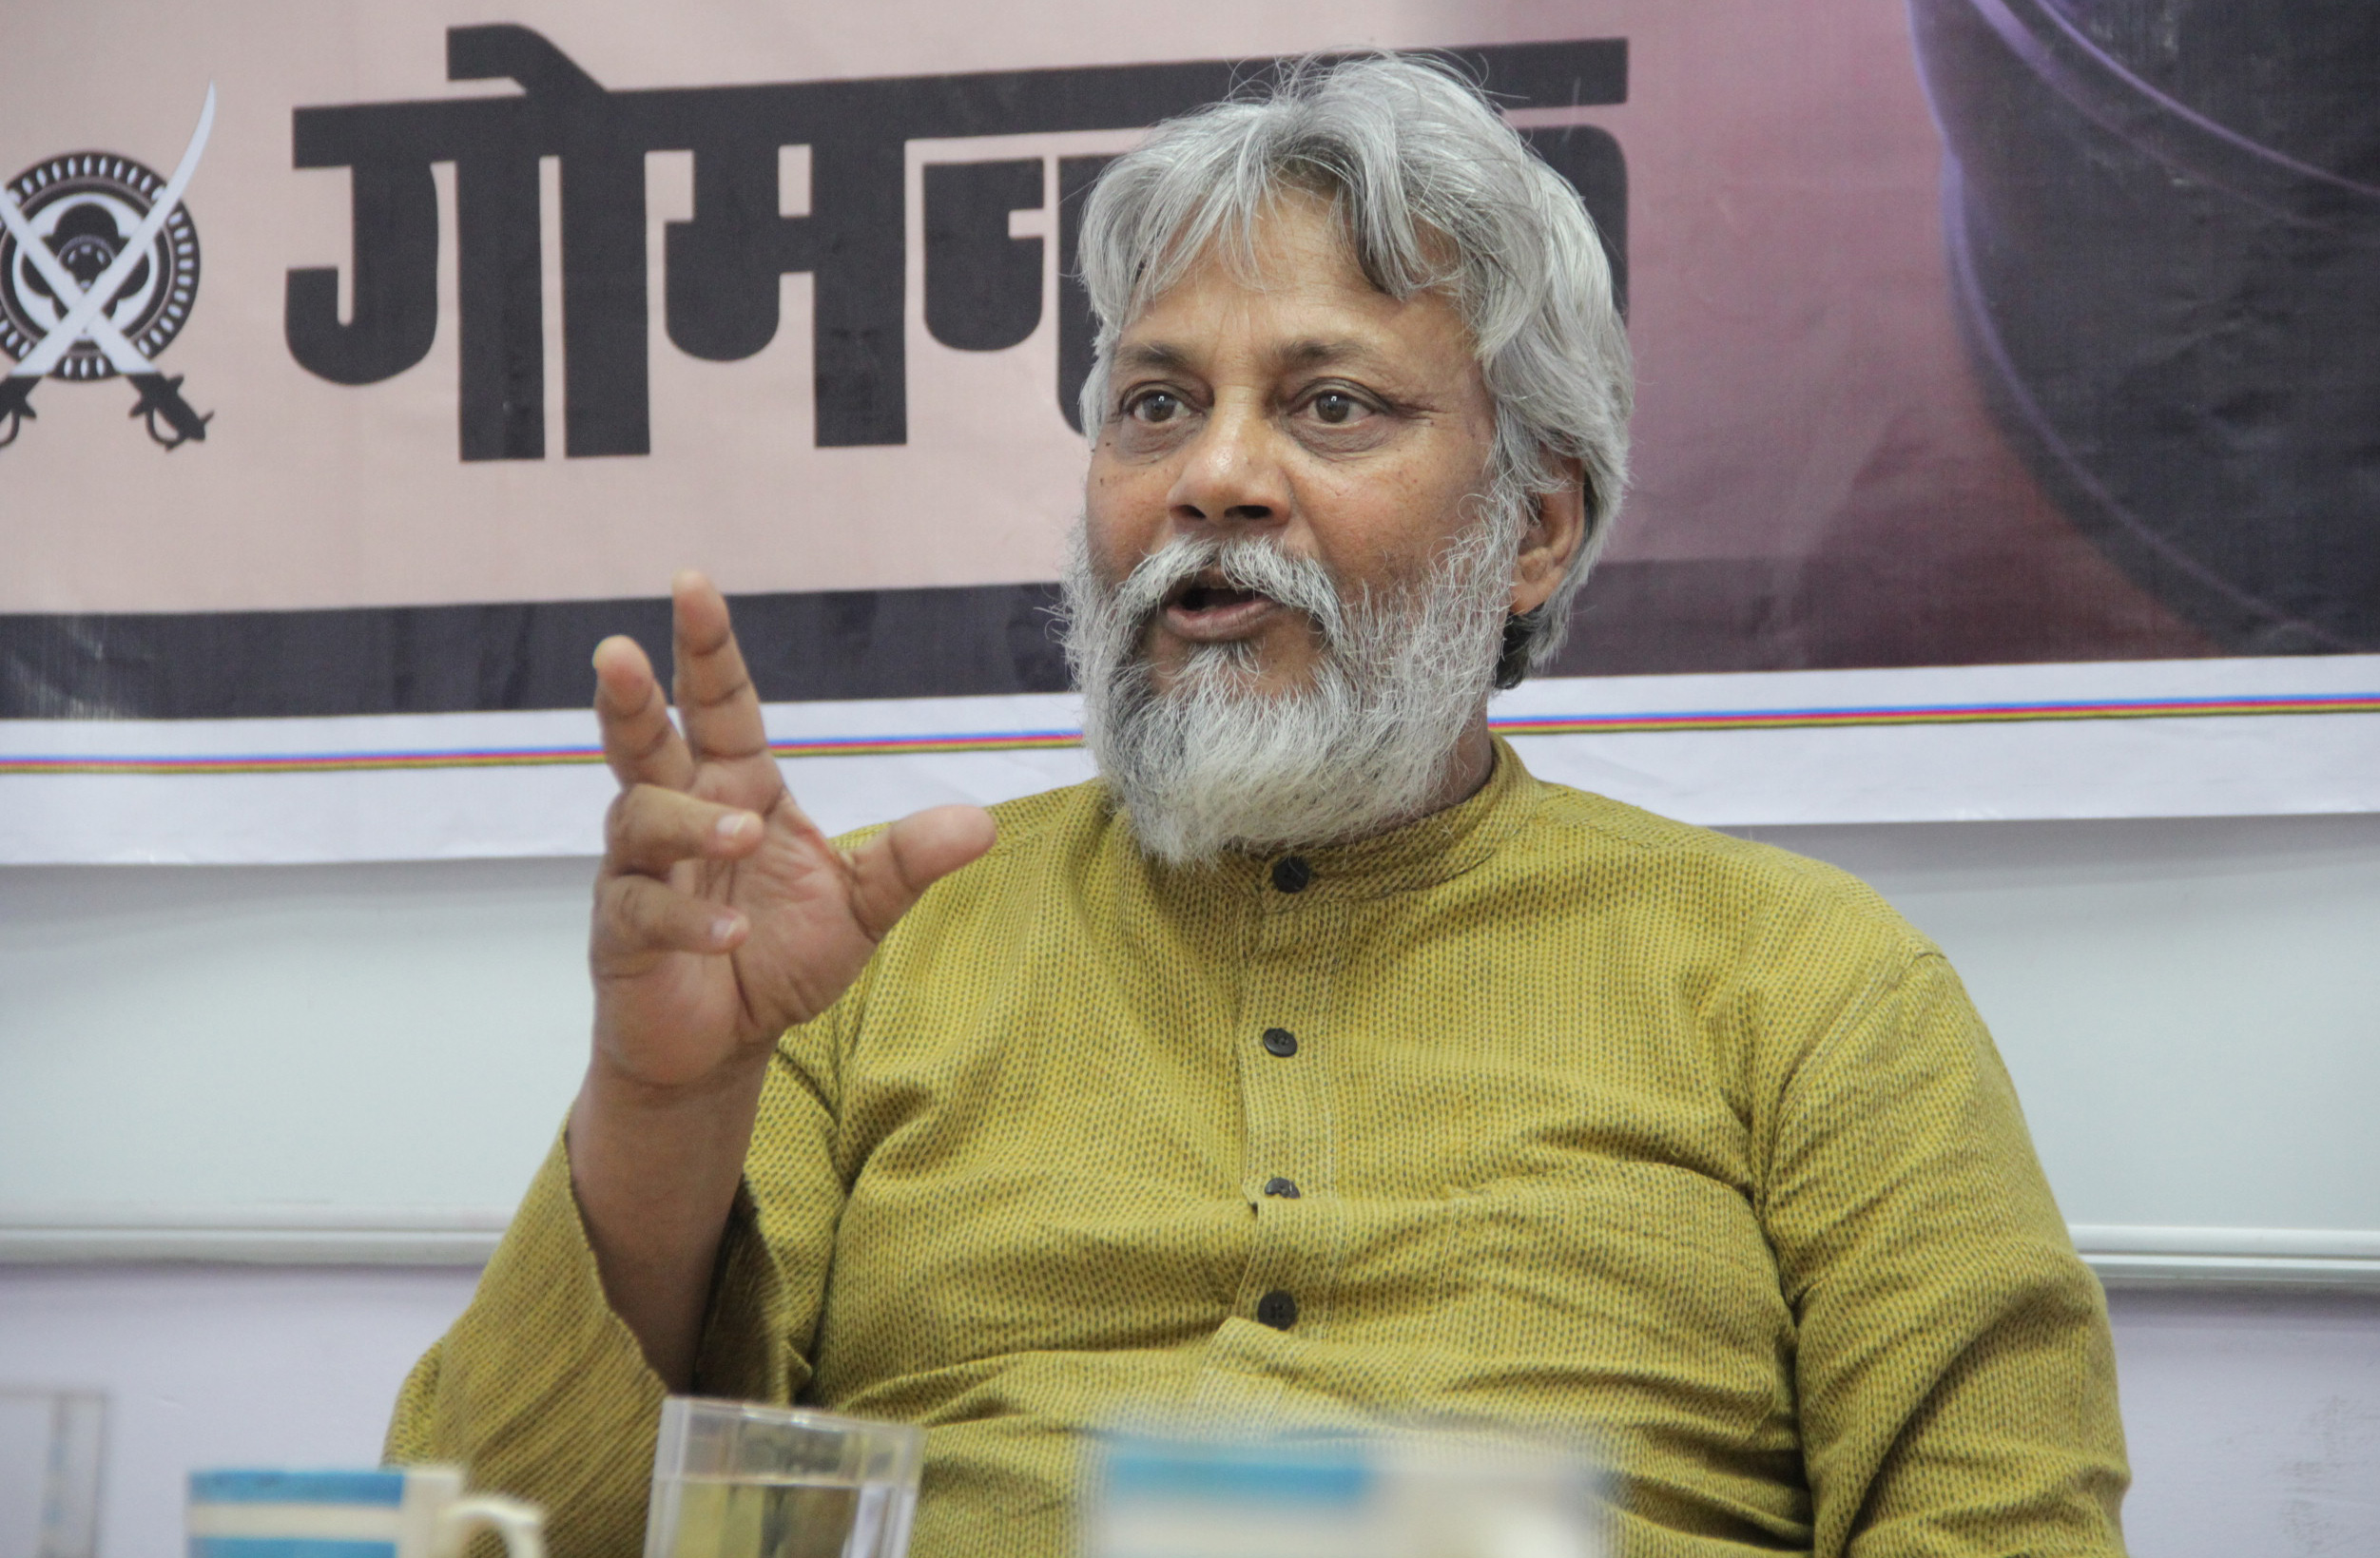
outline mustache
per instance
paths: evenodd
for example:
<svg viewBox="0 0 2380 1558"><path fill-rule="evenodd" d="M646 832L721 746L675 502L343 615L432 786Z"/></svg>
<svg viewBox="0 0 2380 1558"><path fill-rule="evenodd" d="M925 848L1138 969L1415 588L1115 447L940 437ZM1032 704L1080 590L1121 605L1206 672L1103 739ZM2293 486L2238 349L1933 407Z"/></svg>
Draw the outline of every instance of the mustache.
<svg viewBox="0 0 2380 1558"><path fill-rule="evenodd" d="M1228 538L1180 536L1144 557L1113 590L1110 608L1137 632L1186 585L1210 570L1230 587L1258 593L1313 619L1325 642L1335 642L1344 630L1345 606L1334 577L1322 563L1287 552L1268 538L1246 535Z"/></svg>

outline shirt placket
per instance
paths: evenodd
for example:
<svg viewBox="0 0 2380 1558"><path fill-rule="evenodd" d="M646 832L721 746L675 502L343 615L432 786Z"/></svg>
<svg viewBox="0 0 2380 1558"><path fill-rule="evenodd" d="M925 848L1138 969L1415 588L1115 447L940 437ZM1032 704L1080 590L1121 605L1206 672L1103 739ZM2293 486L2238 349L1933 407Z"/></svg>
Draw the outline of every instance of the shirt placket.
<svg viewBox="0 0 2380 1558"><path fill-rule="evenodd" d="M1275 1334L1274 1339L1233 1326L1241 1343L1269 1354L1328 1334L1344 1232L1331 1077L1342 1039L1333 1021L1332 987L1349 903L1302 856L1287 855L1257 874L1254 925L1242 988L1237 1043L1248 1155L1242 1165L1242 1189L1254 1212L1254 1233L1231 1316Z"/></svg>

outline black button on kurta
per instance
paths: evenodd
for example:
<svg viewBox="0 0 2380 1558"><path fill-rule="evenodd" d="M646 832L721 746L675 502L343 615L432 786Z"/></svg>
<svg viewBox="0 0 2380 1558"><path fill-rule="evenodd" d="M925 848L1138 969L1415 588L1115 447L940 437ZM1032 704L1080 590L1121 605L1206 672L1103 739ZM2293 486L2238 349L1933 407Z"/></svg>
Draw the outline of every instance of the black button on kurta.
<svg viewBox="0 0 2380 1558"><path fill-rule="evenodd" d="M1295 1183L1284 1177L1275 1177L1267 1180L1262 1190L1266 1196L1288 1199L1298 1199L1301 1193Z"/></svg>
<svg viewBox="0 0 2380 1558"><path fill-rule="evenodd" d="M1266 1293L1259 1300L1256 1307L1256 1318L1261 1323L1285 1332L1295 1324L1297 1317L1297 1305L1292 1296L1286 1291L1277 1289Z"/></svg>
<svg viewBox="0 0 2380 1558"><path fill-rule="evenodd" d="M1297 1041L1292 1033L1282 1028L1268 1028L1262 1033L1262 1046L1272 1055L1285 1058L1294 1055L1297 1049Z"/></svg>
<svg viewBox="0 0 2380 1558"><path fill-rule="evenodd" d="M1287 856L1275 862L1271 869L1272 885L1283 894L1293 894L1300 892L1309 884L1313 875L1312 868L1306 860L1297 856Z"/></svg>

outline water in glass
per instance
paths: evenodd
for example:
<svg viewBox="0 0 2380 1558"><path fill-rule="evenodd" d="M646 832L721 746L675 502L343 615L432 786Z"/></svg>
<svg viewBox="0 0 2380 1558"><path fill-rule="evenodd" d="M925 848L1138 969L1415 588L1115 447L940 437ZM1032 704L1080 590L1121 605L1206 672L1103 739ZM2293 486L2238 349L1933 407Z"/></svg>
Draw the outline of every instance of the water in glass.
<svg viewBox="0 0 2380 1558"><path fill-rule="evenodd" d="M730 1477L695 1475L657 1479L653 1513L660 1525L654 1548L663 1558L896 1558L905 1550L916 1494L914 1487L890 1481L858 1483L793 1477Z"/></svg>

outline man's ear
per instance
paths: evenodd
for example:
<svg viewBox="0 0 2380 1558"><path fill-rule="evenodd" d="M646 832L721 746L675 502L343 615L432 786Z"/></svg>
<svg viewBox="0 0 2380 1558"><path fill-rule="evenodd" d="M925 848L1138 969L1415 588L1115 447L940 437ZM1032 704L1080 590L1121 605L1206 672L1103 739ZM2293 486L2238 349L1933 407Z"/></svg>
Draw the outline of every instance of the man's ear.
<svg viewBox="0 0 2380 1558"><path fill-rule="evenodd" d="M1587 525L1586 482L1580 461L1564 457L1556 463L1564 479L1555 490L1536 496L1531 524L1523 535L1514 567L1511 611L1516 617L1536 610L1551 598L1585 540Z"/></svg>

